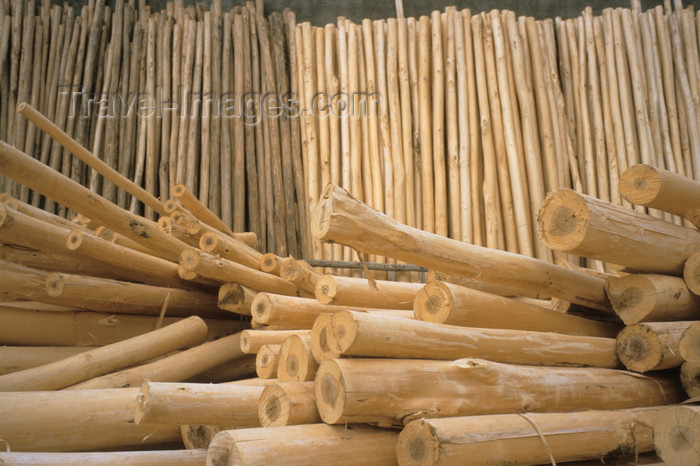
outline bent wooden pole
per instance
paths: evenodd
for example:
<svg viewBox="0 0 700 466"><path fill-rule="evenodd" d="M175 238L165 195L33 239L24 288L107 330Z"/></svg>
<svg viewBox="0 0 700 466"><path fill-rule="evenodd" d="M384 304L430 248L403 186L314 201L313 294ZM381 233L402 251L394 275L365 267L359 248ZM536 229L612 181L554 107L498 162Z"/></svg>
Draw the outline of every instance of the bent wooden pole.
<svg viewBox="0 0 700 466"><path fill-rule="evenodd" d="M388 309L399 309L408 310L412 309L415 297L423 285L419 283L384 281L375 281L373 286L367 279L324 275L317 281L315 296L320 303L329 305Z"/></svg>
<svg viewBox="0 0 700 466"><path fill-rule="evenodd" d="M314 381L307 382L285 382L269 385L264 388L259 400L258 413L261 425L265 427L311 424L322 422L315 403Z"/></svg>
<svg viewBox="0 0 700 466"><path fill-rule="evenodd" d="M257 411L258 402L264 386L217 384L171 383L149 382L143 384L137 398L137 403L134 413L134 423L139 424L190 424L223 425L233 428L260 427Z"/></svg>
<svg viewBox="0 0 700 466"><path fill-rule="evenodd" d="M584 411L576 413L541 413L492 415L416 420L409 423L400 433L397 448L398 464L410 466L443 465L458 463L467 457L472 464L541 464L582 460L597 460L617 453L641 453L655 450L651 428L654 418L663 412L665 408L639 408L607 411Z"/></svg>
<svg viewBox="0 0 700 466"><path fill-rule="evenodd" d="M552 366L582 366L616 368L621 366L615 354L615 340L610 338L564 335L551 333L496 329L467 328L352 311L341 311L333 314L331 322L338 350L342 355L372 357L451 360L468 357L481 358L504 363Z"/></svg>
<svg viewBox="0 0 700 466"><path fill-rule="evenodd" d="M643 273L667 274L681 276L685 262L692 255L700 250L700 234L696 231L680 226L603 201L581 194L569 189L561 189L549 195L543 203L538 216L538 228L540 239L556 251L564 252L625 266Z"/></svg>
<svg viewBox="0 0 700 466"><path fill-rule="evenodd" d="M151 332L116 343L98 348L41 366L0 376L0 391L30 391L59 389L163 355L179 349L201 343L206 336L207 326L200 317L191 317L181 321Z"/></svg>
<svg viewBox="0 0 700 466"><path fill-rule="evenodd" d="M622 326L615 324L600 322L559 312L536 305L447 283L435 281L424 286L416 296L413 308L417 318L422 321L469 327L492 328L553 332L572 335L582 335L615 338Z"/></svg>
<svg viewBox="0 0 700 466"><path fill-rule="evenodd" d="M179 201L182 205L188 209L190 213L196 217L201 221L220 231L224 232L232 236L234 235L233 231L227 227L225 223L196 198L182 183L171 187L171 193L173 197Z"/></svg>
<svg viewBox="0 0 700 466"><path fill-rule="evenodd" d="M685 406L674 406L669 408L662 414L655 419L653 436L656 452L667 465L691 465L700 463L700 450L698 450L698 444L700 440L700 406L692 405Z"/></svg>
<svg viewBox="0 0 700 466"><path fill-rule="evenodd" d="M257 294L256 292L237 283L228 283L219 287L218 298L218 307L223 310L243 315L251 315L252 304Z"/></svg>
<svg viewBox="0 0 700 466"><path fill-rule="evenodd" d="M367 253L383 255L426 267L491 283L503 284L556 297L592 308L603 310L611 309L602 287L604 280L529 257L472 245L415 229L402 224L360 202L339 186L329 185L325 190L312 218L312 233L319 240L337 242Z"/></svg>
<svg viewBox="0 0 700 466"><path fill-rule="evenodd" d="M616 350L618 358L630 371L643 372L671 368L680 366L683 361L680 352L680 340L683 333L694 322L686 321L684 322L663 322L634 324L626 327L621 331L616 340Z"/></svg>
<svg viewBox="0 0 700 466"><path fill-rule="evenodd" d="M186 466L200 466L206 463L207 450L203 448L198 449L123 451L97 452L53 452L49 453L43 452L0 452L0 463L9 464L20 464L29 465L50 464L56 466L64 466L80 464L82 466L111 466L115 464L124 465L163 465L176 464Z"/></svg>
<svg viewBox="0 0 700 466"><path fill-rule="evenodd" d="M606 280L605 289L615 312L622 320L627 325L643 322L659 322L692 320L700 318L700 297L691 292L682 278L664 275L644 274L632 274L619 277L611 277Z"/></svg>
<svg viewBox="0 0 700 466"><path fill-rule="evenodd" d="M174 262L178 260L180 252L185 249L186 245L160 230L155 222L131 213L123 209L90 191L76 182L56 172L39 161L7 144L0 140L0 173L35 191L40 193L69 208L98 221L112 230L135 241L158 255Z"/></svg>
<svg viewBox="0 0 700 466"><path fill-rule="evenodd" d="M342 424L348 422L376 422L384 424L405 424L413 418L449 417L526 412L569 412L590 409L616 409L655 406L678 402L686 397L676 377L662 376L653 378L618 370L591 368L560 368L511 365L476 359L444 361L371 359L337 359L323 361L315 379L316 402L322 419L328 424Z"/></svg>
<svg viewBox="0 0 700 466"><path fill-rule="evenodd" d="M682 333L679 343L679 349L681 357L686 361L700 366L700 322L695 322L688 326Z"/></svg>
<svg viewBox="0 0 700 466"><path fill-rule="evenodd" d="M0 392L0 417L4 421L0 425L0 437L15 451L80 451L137 446L142 449L151 444L178 441L180 437L177 425L148 425L138 426L133 423L133 415L139 388L120 388L107 390L17 392Z"/></svg>
<svg viewBox="0 0 700 466"><path fill-rule="evenodd" d="M152 195L142 188L122 175L98 158L48 119L37 110L26 102L23 102L18 105L17 111L49 135L67 150L72 153L90 167L97 171L107 179L127 192L161 215L168 215L162 203Z"/></svg>
<svg viewBox="0 0 700 466"><path fill-rule="evenodd" d="M241 334L241 338L240 347L242 352L246 354L257 354L260 349L263 345L282 345L286 339L293 335L308 335L312 332L308 330L244 330Z"/></svg>
<svg viewBox="0 0 700 466"><path fill-rule="evenodd" d="M700 182L661 168L639 164L629 168L621 175L619 185L620 194L631 203L661 210L693 220L694 212L700 208Z"/></svg>
<svg viewBox="0 0 700 466"><path fill-rule="evenodd" d="M370 464L378 466L396 465L396 444L398 431L359 425L333 426L322 424L309 424L307 425L228 430L219 432L210 443L207 458L207 465L222 466L245 464L274 464L280 466L304 464L338 464L341 459L346 458L348 464Z"/></svg>

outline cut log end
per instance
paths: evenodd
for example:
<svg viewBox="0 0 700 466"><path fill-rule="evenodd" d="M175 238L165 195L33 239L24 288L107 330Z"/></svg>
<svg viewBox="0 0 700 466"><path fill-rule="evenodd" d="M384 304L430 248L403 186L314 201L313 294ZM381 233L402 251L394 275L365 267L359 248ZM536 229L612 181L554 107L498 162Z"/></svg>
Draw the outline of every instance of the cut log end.
<svg viewBox="0 0 700 466"><path fill-rule="evenodd" d="M280 350L280 355L277 372L277 378L283 382L300 382L312 380L315 376L318 365L312 356L309 347L311 338L294 335L288 338L283 344Z"/></svg>
<svg viewBox="0 0 700 466"><path fill-rule="evenodd" d="M181 437L185 446L188 450L195 449L207 449L215 435L219 433L222 429L218 426L200 425L182 425L180 427Z"/></svg>
<svg viewBox="0 0 700 466"><path fill-rule="evenodd" d="M630 202L634 204L645 205L654 201L660 192L661 186L661 179L659 174L653 167L639 164L629 168L624 172L620 178L619 185L620 194Z"/></svg>
<svg viewBox="0 0 700 466"><path fill-rule="evenodd" d="M700 406L675 406L669 408L655 420L653 437L657 453L666 464L681 465L695 465L700 464L700 451L697 447L700 443Z"/></svg>
<svg viewBox="0 0 700 466"><path fill-rule="evenodd" d="M65 283L63 277L60 273L53 273L48 275L45 282L47 292L49 296L56 297L60 296L63 292L65 287Z"/></svg>
<svg viewBox="0 0 700 466"><path fill-rule="evenodd" d="M320 416L325 423L332 424L338 423L341 419L345 402L345 389L342 379L341 371L337 364L334 360L327 360L322 363L317 373L314 387L317 406Z"/></svg>
<svg viewBox="0 0 700 466"><path fill-rule="evenodd" d="M561 189L550 194L544 201L538 215L538 233L541 240L549 247L554 250L561 251L571 250L578 246L585 238L590 213L586 203L580 195L571 189Z"/></svg>
<svg viewBox="0 0 700 466"><path fill-rule="evenodd" d="M103 239L110 242L115 242L116 240L116 233L113 231L105 227L98 227L95 231L95 232L99 238Z"/></svg>
<svg viewBox="0 0 700 466"><path fill-rule="evenodd" d="M171 199L165 201L163 205L165 212L169 215L176 211L180 209L180 208L175 200Z"/></svg>
<svg viewBox="0 0 700 466"><path fill-rule="evenodd" d="M200 262L200 256L197 250L193 248L189 248L182 251L180 255L180 264L185 271L194 271L198 266Z"/></svg>
<svg viewBox="0 0 700 466"><path fill-rule="evenodd" d="M397 446L397 458L400 464L416 466L425 466L438 464L439 456L439 441L432 426L428 423L422 420L417 420L410 423L404 428L399 436Z"/></svg>
<svg viewBox="0 0 700 466"><path fill-rule="evenodd" d="M688 258L684 266L683 276L687 286L695 295L700 295L700 253L697 253Z"/></svg>
<svg viewBox="0 0 700 466"><path fill-rule="evenodd" d="M315 292L316 299L323 304L332 304L336 296L337 292L337 284L333 276L327 275L319 278L319 279L316 285Z"/></svg>
<svg viewBox="0 0 700 466"><path fill-rule="evenodd" d="M340 311L333 314L331 321L332 329L338 351L341 353L348 351L353 345L358 335L358 327L357 323L353 318L352 314L347 311Z"/></svg>
<svg viewBox="0 0 700 466"><path fill-rule="evenodd" d="M627 324L632 324L642 321L646 315L650 313L655 307L653 284L645 280L643 276L633 276L626 277L615 277L607 279L605 283L605 290L607 295L616 314Z"/></svg>
<svg viewBox="0 0 700 466"><path fill-rule="evenodd" d="M700 365L700 322L696 322L686 329L681 337L679 344L680 356L686 361L696 365Z"/></svg>
<svg viewBox="0 0 700 466"><path fill-rule="evenodd" d="M242 314L247 314L244 310L244 305L246 297L245 291L241 285L237 283L230 283L223 285L219 288L217 304L219 308L230 312L234 312Z"/></svg>
<svg viewBox="0 0 700 466"><path fill-rule="evenodd" d="M260 261L259 267L261 271L277 275L280 275L280 264L279 257L272 253L268 253L263 255Z"/></svg>
<svg viewBox="0 0 700 466"><path fill-rule="evenodd" d="M280 277L290 281L294 282L302 278L302 267L300 263L295 259L291 257L283 259L280 265Z"/></svg>
<svg viewBox="0 0 700 466"><path fill-rule="evenodd" d="M281 345L263 345L258 352L256 356L256 373L260 379L271 379L276 377L279 363Z"/></svg>
<svg viewBox="0 0 700 466"><path fill-rule="evenodd" d="M185 186L183 184L179 184L174 186L171 188L171 193L175 198L179 198L186 194L187 190Z"/></svg>
<svg viewBox="0 0 700 466"><path fill-rule="evenodd" d="M700 397L700 365L686 362L681 365L680 375L682 386L690 398Z"/></svg>
<svg viewBox="0 0 700 466"><path fill-rule="evenodd" d="M289 415L289 406L287 394L280 386L275 384L265 387L260 397L258 408L258 413L261 425L264 427L277 426L283 426L288 425Z"/></svg>
<svg viewBox="0 0 700 466"><path fill-rule="evenodd" d="M443 323L449 318L453 303L452 297L448 287L444 283L435 281L429 283L418 292L414 301L414 311L417 319L430 322Z"/></svg>
<svg viewBox="0 0 700 466"><path fill-rule="evenodd" d="M250 351L252 350L251 340L250 336L249 331L245 330L241 333L240 339L241 351L246 354L254 354Z"/></svg>
<svg viewBox="0 0 700 466"><path fill-rule="evenodd" d="M317 317L312 328L311 337L311 349L313 357L319 364L323 361L330 359L334 359L340 356L332 327L332 314L328 313L323 313Z"/></svg>
<svg viewBox="0 0 700 466"><path fill-rule="evenodd" d="M74 251L80 248L83 241L84 236L82 232L78 230L73 230L75 231L70 232L66 240L66 246L69 250Z"/></svg>
<svg viewBox="0 0 700 466"><path fill-rule="evenodd" d="M638 372L645 372L654 369L661 363L663 356L662 344L656 334L645 325L632 325L626 327L621 331L616 340L616 353L621 362L630 370Z"/></svg>
<svg viewBox="0 0 700 466"><path fill-rule="evenodd" d="M161 231L168 233L172 233L173 227L173 222L172 218L164 217L162 217L158 219L157 224Z"/></svg>
<svg viewBox="0 0 700 466"><path fill-rule="evenodd" d="M241 456L238 452L234 438L226 431L223 431L216 434L209 445L207 456L207 465L216 466L226 466L236 464L241 464Z"/></svg>
<svg viewBox="0 0 700 466"><path fill-rule="evenodd" d="M203 227L202 226L201 222L200 222L196 220L194 221L188 222L185 228L189 235L196 235L200 233Z"/></svg>
<svg viewBox="0 0 700 466"><path fill-rule="evenodd" d="M268 324L273 311L273 306L270 297L267 293L261 292L256 295L252 303L251 308L251 314L256 322L263 324Z"/></svg>
<svg viewBox="0 0 700 466"><path fill-rule="evenodd" d="M0 228L4 225L8 218L7 210L7 206L5 205L0 204Z"/></svg>
<svg viewBox="0 0 700 466"><path fill-rule="evenodd" d="M200 237L200 248L205 252L212 253L217 247L219 243L219 239L214 232L207 232Z"/></svg>

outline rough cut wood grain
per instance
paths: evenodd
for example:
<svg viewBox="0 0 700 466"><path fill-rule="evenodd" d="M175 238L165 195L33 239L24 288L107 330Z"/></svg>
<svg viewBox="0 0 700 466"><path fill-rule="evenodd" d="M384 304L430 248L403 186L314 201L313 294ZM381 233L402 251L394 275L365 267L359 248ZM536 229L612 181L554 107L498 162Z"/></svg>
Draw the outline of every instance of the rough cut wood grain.
<svg viewBox="0 0 700 466"><path fill-rule="evenodd" d="M257 294L256 292L237 283L228 283L221 286L218 293L218 307L221 309L243 315L251 315L252 303Z"/></svg>
<svg viewBox="0 0 700 466"><path fill-rule="evenodd" d="M675 376L649 377L618 370L589 368L562 368L518 366L473 359L445 361L368 359L336 359L322 362L316 377L316 400L322 419L329 424L342 424L348 422L378 422L384 424L404 424L416 417L425 418L527 412L566 412L590 409L616 409L664 405L682 400L685 396Z"/></svg>
<svg viewBox="0 0 700 466"><path fill-rule="evenodd" d="M689 405L685 406L674 406L669 408L662 414L655 419L653 427L654 442L657 453L666 464L685 465L698 464L700 460L700 453L697 448L700 431L700 406Z"/></svg>
<svg viewBox="0 0 700 466"><path fill-rule="evenodd" d="M695 253L689 257L684 266L683 277L688 288L696 295L700 295L700 253Z"/></svg>
<svg viewBox="0 0 700 466"><path fill-rule="evenodd" d="M314 394L314 381L308 382L283 382L266 386L260 396L258 408L258 415L262 426L267 427L293 425L313 424L322 422L316 406Z"/></svg>
<svg viewBox="0 0 700 466"><path fill-rule="evenodd" d="M210 443L206 463L213 466L221 466L239 464L273 464L282 465L305 464L328 464L349 465L367 463L379 466L396 464L396 442L398 435L397 431L359 425L331 426L324 424L311 424L307 425L230 430L219 432Z"/></svg>
<svg viewBox="0 0 700 466"><path fill-rule="evenodd" d="M339 354L350 356L452 360L466 357L481 358L504 363L552 366L583 366L617 368L620 364L615 355L615 341L611 338L605 338L565 335L550 333L513 330L468 328L352 311L341 311L334 314L331 321Z"/></svg>
<svg viewBox="0 0 700 466"><path fill-rule="evenodd" d="M575 413L539 413L491 415L419 420L410 422L399 435L396 454L401 465L444 465L458 463L466 458L475 464L496 464L500 462L518 464L545 464L551 462L549 451L555 461L560 462L605 458L609 456L617 461L620 455L626 456L654 450L651 426L655 417L664 412L664 408L641 408L609 411L586 411ZM547 448L543 447L543 440L547 442Z"/></svg>
<svg viewBox="0 0 700 466"><path fill-rule="evenodd" d="M700 318L700 297L691 292L682 278L663 275L643 274L633 274L620 277L607 278L605 287L606 292L617 315L628 325L641 322L658 322L692 320Z"/></svg>
<svg viewBox="0 0 700 466"><path fill-rule="evenodd" d="M575 192L569 189L560 189L547 197L542 205L538 217L538 228L540 239L556 251L561 251L628 267L639 272L667 274L681 276L685 262L689 257L700 249L700 234L696 231L680 226Z"/></svg>
<svg viewBox="0 0 700 466"><path fill-rule="evenodd" d="M682 334L679 343L679 348L680 354L685 361L695 364L700 364L700 323L696 322L686 328Z"/></svg>
<svg viewBox="0 0 700 466"><path fill-rule="evenodd" d="M278 366L280 358L280 353L281 345L265 344L258 351L256 355L256 373L259 378L264 379L277 379L277 374Z"/></svg>
<svg viewBox="0 0 700 466"><path fill-rule="evenodd" d="M681 335L693 322L686 321L682 322L663 322L634 324L626 327L621 331L616 340L616 351L619 359L630 371L643 372L671 368L680 366L683 361L679 347Z"/></svg>
<svg viewBox="0 0 700 466"><path fill-rule="evenodd" d="M292 335L281 345L277 371L277 379L281 382L303 382L313 380L319 365L313 357L311 350L311 335Z"/></svg>
<svg viewBox="0 0 700 466"><path fill-rule="evenodd" d="M332 185L325 190L318 207L313 213L312 232L320 240L340 242L364 252L380 254L438 270L472 278L477 277L484 282L504 284L557 297L593 308L605 310L610 308L603 290L602 280L525 256L470 245L402 225L356 200L346 191Z"/></svg>
<svg viewBox="0 0 700 466"><path fill-rule="evenodd" d="M312 294L315 293L316 284L321 275L310 266L306 262L289 257L289 258L284 259L280 265L280 277L290 281L296 285L300 289Z"/></svg>

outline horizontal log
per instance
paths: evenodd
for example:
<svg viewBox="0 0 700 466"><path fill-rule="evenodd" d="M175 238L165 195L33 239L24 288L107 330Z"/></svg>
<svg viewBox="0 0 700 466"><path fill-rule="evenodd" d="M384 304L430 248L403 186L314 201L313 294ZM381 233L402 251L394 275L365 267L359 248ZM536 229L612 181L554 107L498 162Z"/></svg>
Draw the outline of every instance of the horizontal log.
<svg viewBox="0 0 700 466"><path fill-rule="evenodd" d="M251 315L252 309L252 304L254 299L258 293L237 283L228 283L223 285L219 288L217 305L221 309L231 312L243 315Z"/></svg>
<svg viewBox="0 0 700 466"><path fill-rule="evenodd" d="M639 164L629 168L620 176L619 188L620 194L631 203L657 209L684 217L700 206L700 183L692 179L661 168Z"/></svg>
<svg viewBox="0 0 700 466"><path fill-rule="evenodd" d="M690 398L695 398L700 396L700 365L688 362L684 362L681 366L680 377L682 385L685 391Z"/></svg>
<svg viewBox="0 0 700 466"><path fill-rule="evenodd" d="M263 386L215 384L168 383L150 381L143 384L137 397L138 401L134 413L134 423L139 424L200 424L223 425L240 428L261 426L257 412L258 400L264 388Z"/></svg>
<svg viewBox="0 0 700 466"><path fill-rule="evenodd" d="M634 453L654 451L651 426L655 417L662 413L665 408L642 408L608 411L586 411L575 413L541 413L492 415L416 420L409 423L400 434L397 446L397 454L400 465L442 465L458 463L467 457L472 464L541 464L592 459L603 461L608 458L615 463L627 454L634 460Z"/></svg>
<svg viewBox="0 0 700 466"><path fill-rule="evenodd" d="M281 345L269 345L265 344L260 348L256 356L256 373L259 378L264 379L277 379L277 372L280 356Z"/></svg>
<svg viewBox="0 0 700 466"><path fill-rule="evenodd" d="M246 354L257 354L261 347L266 344L275 345L281 345L288 338L293 335L310 335L310 330L277 330L273 331L257 330L246 330L241 333L241 351Z"/></svg>
<svg viewBox="0 0 700 466"><path fill-rule="evenodd" d="M417 283L382 281L375 281L375 286L371 285L367 279L326 275L319 278L316 285L315 294L318 301L323 304L332 304L338 306L345 306L390 309L398 309L411 310L416 295L424 285Z"/></svg>
<svg viewBox="0 0 700 466"><path fill-rule="evenodd" d="M700 235L697 231L670 223L663 220L581 194L568 189L560 189L547 197L543 203L538 216L538 228L540 239L548 246L554 250L621 265L640 272L676 275L682 275L685 262L691 255L700 250Z"/></svg>
<svg viewBox="0 0 700 466"><path fill-rule="evenodd" d="M290 257L285 259L284 259L280 265L280 277L290 281L296 285L300 289L308 293L314 294L317 282L322 275L317 272L305 262Z"/></svg>
<svg viewBox="0 0 700 466"><path fill-rule="evenodd" d="M266 427L311 424L322 422L315 403L314 382L282 382L266 386L260 397L258 408L258 415L262 426Z"/></svg>
<svg viewBox="0 0 700 466"><path fill-rule="evenodd" d="M189 349L153 362L88 380L68 388L74 390L82 390L100 388L131 387L140 386L147 381L160 382L179 382L187 380L202 372L235 360L245 361L244 355L240 350L240 332Z"/></svg>
<svg viewBox="0 0 700 466"><path fill-rule="evenodd" d="M590 409L617 409L656 406L679 402L685 397L676 376L658 376L653 378L618 370L594 368L564 368L519 366L474 359L446 361L369 359L330 359L321 364L315 380L316 401L322 419L328 424L340 424L348 422L377 422L381 424L404 424L415 418L451 417L490 414L510 414L522 412L569 412Z"/></svg>
<svg viewBox="0 0 700 466"><path fill-rule="evenodd" d="M255 355L246 355L240 358L230 361L199 373L183 381L189 383L230 383L233 381L243 380L255 376Z"/></svg>
<svg viewBox="0 0 700 466"><path fill-rule="evenodd" d="M644 274L633 274L620 277L607 278L605 286L606 292L616 314L628 325L643 322L661 322L690 320L700 318L700 297L691 292L682 278L664 275Z"/></svg>
<svg viewBox="0 0 700 466"><path fill-rule="evenodd" d="M48 364L92 349L91 347L79 346L0 346L0 375L7 374Z"/></svg>
<svg viewBox="0 0 700 466"><path fill-rule="evenodd" d="M311 352L310 335L292 335L281 345L277 371L277 379L281 382L299 382L312 381L315 377L318 365Z"/></svg>
<svg viewBox="0 0 700 466"><path fill-rule="evenodd" d="M538 366L583 366L611 368L621 367L615 353L615 340L611 338L565 335L552 333L497 329L467 328L351 311L342 311L334 314L331 321L338 352L343 355L373 357L452 360L466 357L486 359L497 362Z"/></svg>
<svg viewBox="0 0 700 466"><path fill-rule="evenodd" d="M330 426L323 424L311 424L307 425L228 430L219 432L212 441L208 449L207 464L217 465L240 464L273 464L277 465L312 464L327 464L348 465L355 464L392 465L396 464L396 447L397 431L357 425L339 426Z"/></svg>
<svg viewBox="0 0 700 466"><path fill-rule="evenodd" d="M257 251L244 242L236 238L212 232L206 232L200 238L199 243L199 247L202 251L217 255L229 260L236 262L251 268L257 269L262 255Z"/></svg>
<svg viewBox="0 0 700 466"><path fill-rule="evenodd" d="M669 408L656 418L653 425L653 433L656 452L666 464L675 465L687 465L700 463L700 452L697 447L700 436L700 406L688 405L686 406L674 406Z"/></svg>
<svg viewBox="0 0 700 466"><path fill-rule="evenodd" d="M643 373L648 371L666 369L680 366L683 361L680 352L680 341L682 333L694 322L687 321L683 322L671 322L643 323L627 326L621 331L616 340L616 353L621 362L630 370Z"/></svg>
<svg viewBox="0 0 700 466"><path fill-rule="evenodd" d="M87 451L101 449L116 449L134 446L144 450L148 445L179 441L180 435L176 426L162 425L148 425L138 426L133 423L133 415L139 388L121 388L106 390L18 392L0 392L0 417L4 421L0 425L0 436L13 451L37 452Z"/></svg>
<svg viewBox="0 0 700 466"><path fill-rule="evenodd" d="M83 346L102 346L128 339L148 332L156 328L159 318L155 316L147 316L79 311L60 311L50 310L44 311L29 309L0 306L0 320L3 324L0 328L0 345ZM207 326L207 340L218 338L243 330L247 327L247 323L239 321L218 319L205 319ZM168 325L183 320L179 317L165 317L161 325Z"/></svg>
<svg viewBox="0 0 700 466"><path fill-rule="evenodd" d="M32 465L49 464L56 466L67 466L79 464L83 466L111 466L115 464L124 465L169 465L176 464L181 465L200 466L206 462L207 449L183 449L181 450L123 451L99 452L68 452L50 453L4 452L0 453L0 461L7 465L14 464Z"/></svg>
<svg viewBox="0 0 700 466"><path fill-rule="evenodd" d="M471 278L477 278L485 282L506 285L548 296L557 297L589 307L606 311L610 307L604 292L602 279L529 257L502 251L485 248L450 239L406 226L356 200L347 191L330 184L325 190L312 218L312 233L318 240L338 242L366 253L383 255L428 268Z"/></svg>
<svg viewBox="0 0 700 466"><path fill-rule="evenodd" d="M621 327L620 325L600 322L559 312L539 306L492 294L443 282L433 281L424 286L416 297L413 308L417 318L422 321L469 327L494 328L551 332L574 335L582 335L615 338Z"/></svg>
<svg viewBox="0 0 700 466"><path fill-rule="evenodd" d="M507 285L487 283L471 278L464 277L429 269L426 273L426 283L437 281L444 282L501 296L509 297L513 297L517 296L535 298L544 298L549 297L521 289L507 286Z"/></svg>
<svg viewBox="0 0 700 466"><path fill-rule="evenodd" d="M694 364L700 365L700 322L694 322L685 329L681 335L679 343L679 349L680 355L684 360Z"/></svg>
<svg viewBox="0 0 700 466"><path fill-rule="evenodd" d="M195 272L202 276L218 280L222 283L235 282L257 291L268 291L280 294L293 296L297 295L297 289L294 284L275 276L245 266L232 261L211 255L193 248L189 248L183 251L180 257L180 265L186 270Z"/></svg>
<svg viewBox="0 0 700 466"><path fill-rule="evenodd" d="M174 262L178 260L180 252L186 248L185 244L160 231L155 222L131 213L123 209L90 191L76 182L56 172L39 161L7 144L0 141L0 173L34 190L75 211L98 221L112 230L133 240L145 247Z"/></svg>
<svg viewBox="0 0 700 466"><path fill-rule="evenodd" d="M0 391L22 391L55 390L70 386L86 380L149 360L202 342L206 336L207 328L203 320L198 317L191 317L156 330L116 343L97 348L57 361L33 368L0 376Z"/></svg>
<svg viewBox="0 0 700 466"><path fill-rule="evenodd" d="M700 295L700 253L695 253L689 257L684 266L683 277L688 288L696 295Z"/></svg>

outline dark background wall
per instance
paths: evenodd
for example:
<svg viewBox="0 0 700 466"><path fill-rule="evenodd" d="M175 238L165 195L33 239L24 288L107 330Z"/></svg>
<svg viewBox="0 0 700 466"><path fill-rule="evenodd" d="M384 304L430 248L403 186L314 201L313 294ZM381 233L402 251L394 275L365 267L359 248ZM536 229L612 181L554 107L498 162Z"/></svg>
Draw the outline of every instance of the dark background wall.
<svg viewBox="0 0 700 466"><path fill-rule="evenodd" d="M496 8L512 10L518 15L533 16L538 19L555 17L570 18L578 16L585 7L591 6L595 15L600 15L604 7L630 7L631 2L622 0L573 0L569 1L553 0L497 0L493 1L475 0L468 1L442 0L404 0L404 12L407 17L417 17L428 14L433 10L443 10L447 6L455 6L459 9L469 8L474 12L489 11ZM336 22L337 16L344 16L355 22L359 22L365 18L375 19L396 17L395 3L393 0L265 0L266 14L272 11L282 11L285 7L296 11L298 22L309 21L315 25L323 25ZM166 0L153 0L147 2L155 12L165 7ZM224 10L229 10L232 6L244 4L242 0L222 0ZM646 10L663 3L663 0L642 2L642 9ZM687 6L692 4L697 11L700 6L700 0L686 1L682 3ZM68 0L72 5L79 6L85 4L87 0ZM185 0L186 6L195 2ZM108 4L113 4L115 0L108 0Z"/></svg>

